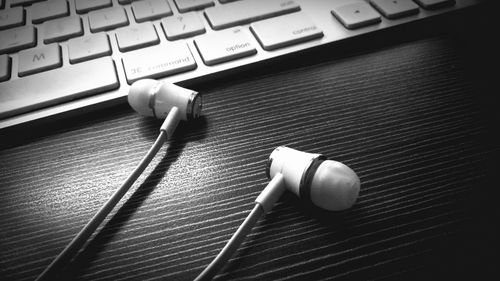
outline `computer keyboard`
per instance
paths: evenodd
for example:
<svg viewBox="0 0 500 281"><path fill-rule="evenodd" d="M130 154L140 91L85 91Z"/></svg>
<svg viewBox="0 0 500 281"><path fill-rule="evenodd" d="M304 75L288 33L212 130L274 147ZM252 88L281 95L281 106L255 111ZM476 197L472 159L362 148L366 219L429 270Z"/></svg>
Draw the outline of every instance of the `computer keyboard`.
<svg viewBox="0 0 500 281"><path fill-rule="evenodd" d="M49 0L0 0L0 129L37 120L50 120L123 102L132 83L143 78L155 78L176 83L199 79L208 79L241 67L254 65L270 59L373 32L443 14L480 3L479 0L229 0Z"/></svg>

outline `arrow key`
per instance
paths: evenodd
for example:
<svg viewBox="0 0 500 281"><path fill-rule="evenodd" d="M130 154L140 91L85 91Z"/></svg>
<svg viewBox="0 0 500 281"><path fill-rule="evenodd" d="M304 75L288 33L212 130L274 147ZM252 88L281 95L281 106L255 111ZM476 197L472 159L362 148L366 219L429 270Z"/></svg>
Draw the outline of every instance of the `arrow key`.
<svg viewBox="0 0 500 281"><path fill-rule="evenodd" d="M411 0L370 0L370 3L381 13L387 18L392 19L413 15L419 13L419 9L417 5Z"/></svg>
<svg viewBox="0 0 500 281"><path fill-rule="evenodd" d="M350 29L354 29L365 26L377 23L381 21L381 17L370 5L365 2L355 2L349 4L338 6L333 8L331 12L346 28Z"/></svg>

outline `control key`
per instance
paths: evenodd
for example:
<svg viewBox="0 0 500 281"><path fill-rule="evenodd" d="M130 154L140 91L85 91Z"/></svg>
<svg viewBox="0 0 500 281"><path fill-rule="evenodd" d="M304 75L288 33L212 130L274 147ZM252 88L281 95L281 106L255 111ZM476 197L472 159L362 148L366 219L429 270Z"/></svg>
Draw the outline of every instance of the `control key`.
<svg viewBox="0 0 500 281"><path fill-rule="evenodd" d="M251 30L256 36L259 42L265 50L271 50L322 37L324 36L322 30L316 26L314 22L302 13L295 13L293 14L287 15L261 21L251 24Z"/></svg>

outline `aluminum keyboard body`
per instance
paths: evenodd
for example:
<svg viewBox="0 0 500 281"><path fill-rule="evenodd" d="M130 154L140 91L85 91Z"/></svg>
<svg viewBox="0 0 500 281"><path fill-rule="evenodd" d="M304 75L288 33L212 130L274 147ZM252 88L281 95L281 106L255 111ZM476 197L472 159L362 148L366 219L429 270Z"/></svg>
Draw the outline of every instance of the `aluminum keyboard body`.
<svg viewBox="0 0 500 281"><path fill-rule="evenodd" d="M0 12L0 129L38 120L50 120L119 103L124 101L131 83L142 78L155 78L176 83L209 78L246 66L251 66L270 59L393 27L406 23L440 15L478 4L479 0L292 0L246 0L234 1L200 0L144 0L132 2L124 0L56 0L44 1L22 0L2 0Z"/></svg>

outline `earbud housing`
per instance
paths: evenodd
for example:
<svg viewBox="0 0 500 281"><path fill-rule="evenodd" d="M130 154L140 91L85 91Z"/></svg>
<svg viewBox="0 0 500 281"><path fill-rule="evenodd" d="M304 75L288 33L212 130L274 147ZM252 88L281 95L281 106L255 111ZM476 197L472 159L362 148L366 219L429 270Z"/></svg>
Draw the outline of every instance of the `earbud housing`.
<svg viewBox="0 0 500 281"><path fill-rule="evenodd" d="M155 117L161 119L165 118L173 107L177 107L179 111L182 120L188 120L196 118L201 114L202 104L201 96L198 92L169 83L164 83L164 82L151 79L144 79L136 81L132 84L129 91L128 100L129 103L133 109L142 115Z"/></svg>
<svg viewBox="0 0 500 281"><path fill-rule="evenodd" d="M282 174L284 179L285 187L301 198L309 201L319 207L327 210L336 211L346 209L352 206L355 202L358 196L360 188L360 182L359 178L354 171L347 166L339 162L331 160L327 160L324 155L303 152L283 146L280 146L273 151L269 157L266 170L268 178L272 179L278 174Z"/></svg>
<svg viewBox="0 0 500 281"><path fill-rule="evenodd" d="M285 183L287 188L298 196L300 196L300 190L305 183L307 170L311 167L313 163L326 159L326 157L320 154L316 154L303 152L283 146L280 146L273 150L269 157L266 172L269 179L272 179L278 173L283 174Z"/></svg>

